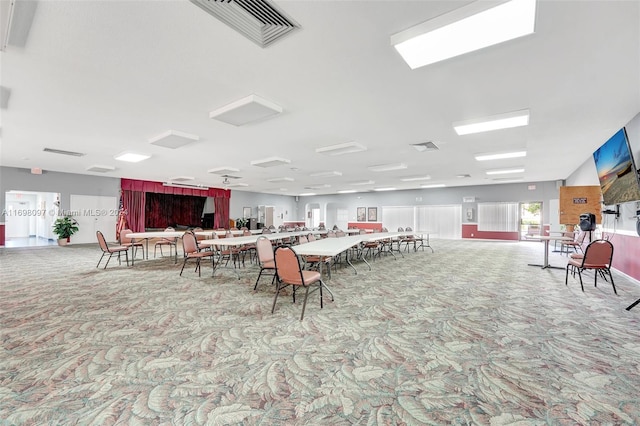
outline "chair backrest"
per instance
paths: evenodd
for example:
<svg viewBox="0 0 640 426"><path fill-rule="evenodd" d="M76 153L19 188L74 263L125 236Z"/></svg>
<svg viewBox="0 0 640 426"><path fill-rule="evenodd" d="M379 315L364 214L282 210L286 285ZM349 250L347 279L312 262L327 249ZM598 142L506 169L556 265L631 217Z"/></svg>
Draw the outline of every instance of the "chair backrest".
<svg viewBox="0 0 640 426"><path fill-rule="evenodd" d="M186 231L184 235L182 240L183 248L185 254L194 253L198 251L197 240L195 234L191 231Z"/></svg>
<svg viewBox="0 0 640 426"><path fill-rule="evenodd" d="M262 228L262 234L268 234L272 233L270 229L268 228Z"/></svg>
<svg viewBox="0 0 640 426"><path fill-rule="evenodd" d="M311 233L309 233L308 235L307 233L307 238L308 242L312 242L317 240L316 239L315 236Z"/></svg>
<svg viewBox="0 0 640 426"><path fill-rule="evenodd" d="M607 240L595 240L589 244L585 250L582 263L582 267L611 267L611 265L613 254L613 246L611 242Z"/></svg>
<svg viewBox="0 0 640 426"><path fill-rule="evenodd" d="M172 227L166 227L164 230L164 231L169 232L173 232L176 230Z"/></svg>
<svg viewBox="0 0 640 426"><path fill-rule="evenodd" d="M327 237L329 238L333 238L337 237L336 232L332 230L329 230L327 233Z"/></svg>
<svg viewBox="0 0 640 426"><path fill-rule="evenodd" d="M122 229L120 233L120 244L131 243L132 241L132 239L127 236L134 231L130 230L132 229Z"/></svg>
<svg viewBox="0 0 640 426"><path fill-rule="evenodd" d="M249 231L251 230L245 229L243 231L243 236L250 236L253 234Z"/></svg>
<svg viewBox="0 0 640 426"><path fill-rule="evenodd" d="M412 228L411 227L407 227L406 226L405 231L412 231Z"/></svg>
<svg viewBox="0 0 640 426"><path fill-rule="evenodd" d="M273 246L268 238L264 236L259 236L256 241L256 249L258 257L260 263L265 263L265 262L273 260L274 258Z"/></svg>
<svg viewBox="0 0 640 426"><path fill-rule="evenodd" d="M404 232L404 229L401 227L399 227L398 230L398 232Z"/></svg>
<svg viewBox="0 0 640 426"><path fill-rule="evenodd" d="M285 283L304 283L299 259L293 250L287 246L280 246L275 249L274 257L278 278Z"/></svg>
<svg viewBox="0 0 640 426"><path fill-rule="evenodd" d="M338 237L345 237L346 235L345 231L339 230L335 232L337 238Z"/></svg>
<svg viewBox="0 0 640 426"><path fill-rule="evenodd" d="M233 238L234 236L232 232L230 231L232 230L227 230L225 233L225 238Z"/></svg>
<svg viewBox="0 0 640 426"><path fill-rule="evenodd" d="M100 248L105 252L108 252L108 245L106 241L104 236L101 231L96 231L96 235L99 243Z"/></svg>
<svg viewBox="0 0 640 426"><path fill-rule="evenodd" d="M303 235L302 235L298 237L298 240L299 244L304 244L309 242L308 237Z"/></svg>
<svg viewBox="0 0 640 426"><path fill-rule="evenodd" d="M366 234L366 230L364 229L360 229L359 232L360 235L365 234Z"/></svg>

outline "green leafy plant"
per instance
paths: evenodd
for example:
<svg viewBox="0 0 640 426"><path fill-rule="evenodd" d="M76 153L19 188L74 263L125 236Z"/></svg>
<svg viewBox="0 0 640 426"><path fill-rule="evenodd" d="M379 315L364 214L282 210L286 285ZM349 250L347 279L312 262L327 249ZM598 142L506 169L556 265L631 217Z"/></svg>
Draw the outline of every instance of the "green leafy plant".
<svg viewBox="0 0 640 426"><path fill-rule="evenodd" d="M248 223L249 220L245 218L237 218L235 222L236 227L239 228L246 227Z"/></svg>
<svg viewBox="0 0 640 426"><path fill-rule="evenodd" d="M58 236L59 239L66 239L77 232L79 230L77 221L70 216L65 216L57 219L56 220L53 225L53 233Z"/></svg>

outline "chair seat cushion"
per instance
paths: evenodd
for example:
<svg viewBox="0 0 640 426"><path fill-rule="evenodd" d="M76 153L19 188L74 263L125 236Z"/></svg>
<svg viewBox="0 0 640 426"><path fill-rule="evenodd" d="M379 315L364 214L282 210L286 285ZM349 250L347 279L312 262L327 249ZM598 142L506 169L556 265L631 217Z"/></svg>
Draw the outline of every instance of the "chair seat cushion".
<svg viewBox="0 0 640 426"><path fill-rule="evenodd" d="M197 258L210 257L214 253L210 252L200 251L202 252L196 252L188 253L187 256L189 258Z"/></svg>

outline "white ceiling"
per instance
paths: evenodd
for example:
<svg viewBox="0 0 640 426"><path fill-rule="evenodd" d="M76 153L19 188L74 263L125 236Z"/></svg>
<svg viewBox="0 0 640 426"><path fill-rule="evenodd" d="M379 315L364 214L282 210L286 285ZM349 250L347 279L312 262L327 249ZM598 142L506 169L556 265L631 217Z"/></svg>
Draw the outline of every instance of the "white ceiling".
<svg viewBox="0 0 640 426"><path fill-rule="evenodd" d="M346 189L370 190L376 187L416 188L425 183L441 183L451 186L494 184L484 170L524 165L524 181L564 180L610 136L640 111L640 3L636 1L538 1L536 32L530 36L411 71L390 44L390 35L470 2L448 1L277 1L276 5L303 27L267 48L261 48L186 0L160 1L108 1L40 1L24 48L9 45L2 54L2 86L11 91L7 109L2 109L2 166L162 181L175 176L193 176L191 183L223 188L223 178L206 170L224 166L237 168L238 181L249 185L238 190L294 195L310 192L324 194ZM284 112L277 117L239 127L209 119L209 112L254 93L283 107ZM531 113L530 126L457 137L450 123L527 108ZM177 150L151 145L149 140L169 129L199 136L199 140ZM316 148L351 141L367 146L366 152L333 157L315 153ZM473 159L474 153L527 149L527 158L480 163ZM116 161L113 156L127 149L151 154L152 158L137 165ZM291 160L290 165L267 168L252 166L251 161L274 156ZM407 170L371 173L366 166L405 162ZM409 145L433 140L441 150L419 153ZM45 147L86 153L84 157L70 157L43 152ZM85 170L94 164L117 167L110 173L90 173ZM341 176L317 179L309 175L324 171L339 171ZM402 182L400 178L431 175L430 182ZM266 179L288 177L295 181L271 183ZM374 180L374 184L353 187L352 182ZM304 188L323 184L331 186L313 190Z"/></svg>

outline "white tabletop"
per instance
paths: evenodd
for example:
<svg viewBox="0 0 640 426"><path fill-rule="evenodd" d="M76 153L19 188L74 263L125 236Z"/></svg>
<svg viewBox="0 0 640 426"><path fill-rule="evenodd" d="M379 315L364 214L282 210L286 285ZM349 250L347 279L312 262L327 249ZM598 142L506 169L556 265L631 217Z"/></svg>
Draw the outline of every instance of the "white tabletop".
<svg viewBox="0 0 640 426"><path fill-rule="evenodd" d="M185 231L150 231L148 232L139 232L131 233L127 234L128 237L134 239L139 239L162 238L180 238L184 235Z"/></svg>
<svg viewBox="0 0 640 426"><path fill-rule="evenodd" d="M296 254L304 256L336 256L352 247L361 243L363 239L361 235L355 235L336 238L327 238L306 243L294 246L292 248Z"/></svg>

